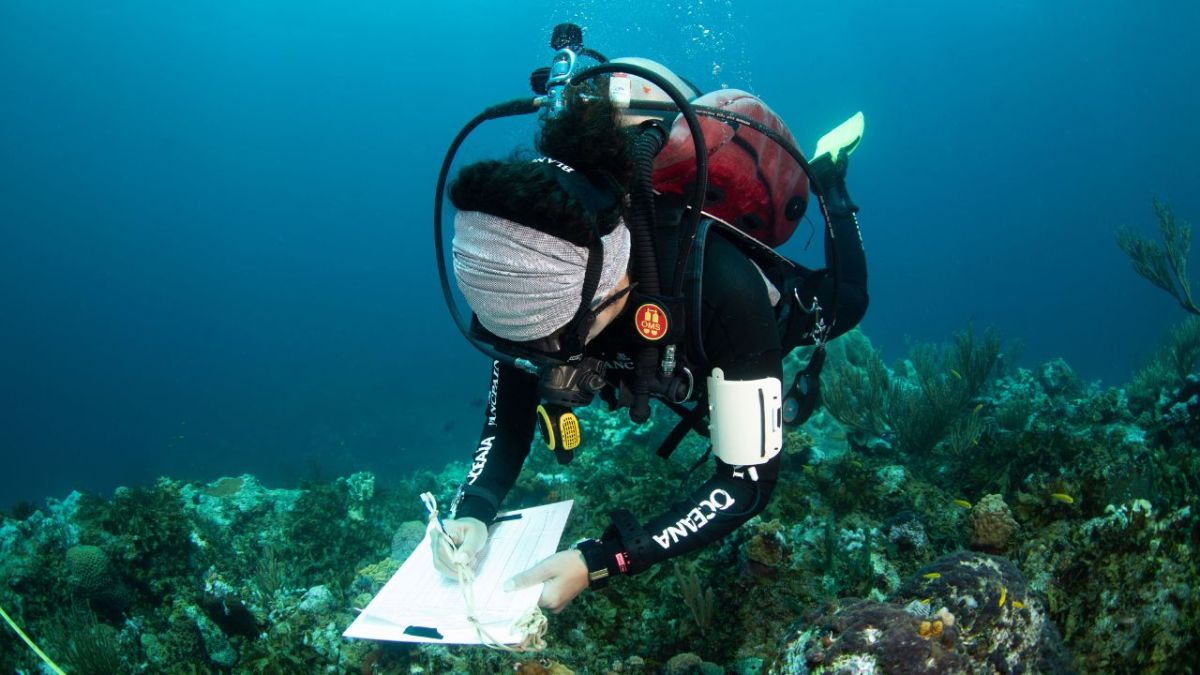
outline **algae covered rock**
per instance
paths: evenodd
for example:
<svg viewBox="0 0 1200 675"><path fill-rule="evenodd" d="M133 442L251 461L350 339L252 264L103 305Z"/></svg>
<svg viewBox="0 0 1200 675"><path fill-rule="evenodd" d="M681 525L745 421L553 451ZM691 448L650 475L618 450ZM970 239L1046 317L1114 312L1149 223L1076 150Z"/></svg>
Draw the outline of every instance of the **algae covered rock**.
<svg viewBox="0 0 1200 675"><path fill-rule="evenodd" d="M423 540L426 532L426 523L418 520L402 522L392 536L390 558L401 562L407 559Z"/></svg>
<svg viewBox="0 0 1200 675"><path fill-rule="evenodd" d="M961 551L938 559L906 582L887 603L858 599L840 600L831 612L794 630L769 671L777 674L799 673L970 673L1065 672L1066 656L1060 639L1039 600L1029 594L1025 578L1007 558Z"/></svg>
<svg viewBox="0 0 1200 675"><path fill-rule="evenodd" d="M326 586L322 585L318 585L308 589L305 593L298 607L299 611L314 614L324 614L333 611L337 608L337 600Z"/></svg>
<svg viewBox="0 0 1200 675"><path fill-rule="evenodd" d="M1067 362L1060 357L1041 365L1037 370L1037 379L1046 393L1052 396L1077 396L1083 391L1083 385L1081 381Z"/></svg>
<svg viewBox="0 0 1200 675"><path fill-rule="evenodd" d="M979 550L1001 554L1007 550L1010 538L1017 525L1008 506L999 494L988 494L972 507L971 514L972 535L971 540L972 546Z"/></svg>
<svg viewBox="0 0 1200 675"><path fill-rule="evenodd" d="M793 638L785 649L783 658L770 672L779 674L804 673L958 673L971 671L969 657L957 651L960 646L957 632L942 619L938 619L938 625L897 605L868 600L850 600Z"/></svg>
<svg viewBox="0 0 1200 675"><path fill-rule="evenodd" d="M348 477L338 479L339 486L343 486L348 493L349 499L348 517L352 520L359 521L364 520L365 506L375 495L375 476L369 470L355 473Z"/></svg>
<svg viewBox="0 0 1200 675"><path fill-rule="evenodd" d="M185 614L193 623L200 636L204 650L209 660L215 665L227 668L231 667L238 661L238 654L229 641L227 637L215 623L211 621L204 611L194 606L189 606L184 609Z"/></svg>
<svg viewBox="0 0 1200 675"><path fill-rule="evenodd" d="M1107 507L1105 515L1080 523L1057 523L1023 546L1022 567L1029 571L1031 587L1046 597L1050 615L1062 628L1065 638L1077 655L1077 665L1087 672L1183 672L1177 666L1192 663L1200 642L1196 627L1200 619L1200 571L1194 542L1200 541L1200 520L1189 506L1173 509L1157 509L1148 500L1139 499Z"/></svg>
<svg viewBox="0 0 1200 675"><path fill-rule="evenodd" d="M719 675L725 671L715 664L703 660L699 655L689 652L685 652L676 655L667 661L662 672L666 675Z"/></svg>
<svg viewBox="0 0 1200 675"><path fill-rule="evenodd" d="M788 553L786 546L786 535L782 524L777 520L764 522L760 521L755 524L751 535L745 546L744 551L746 560L744 564L748 567L751 573L761 573L778 567L784 563Z"/></svg>

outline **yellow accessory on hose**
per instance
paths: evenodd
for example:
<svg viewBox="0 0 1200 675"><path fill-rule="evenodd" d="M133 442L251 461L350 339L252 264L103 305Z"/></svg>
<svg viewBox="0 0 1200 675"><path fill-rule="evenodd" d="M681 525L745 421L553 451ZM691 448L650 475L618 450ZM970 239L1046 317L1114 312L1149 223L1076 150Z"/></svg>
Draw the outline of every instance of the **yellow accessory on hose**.
<svg viewBox="0 0 1200 675"><path fill-rule="evenodd" d="M581 445L581 430L578 418L570 408L549 404L540 404L537 409L543 439L550 450L554 452L560 464L568 464L573 458L573 451Z"/></svg>

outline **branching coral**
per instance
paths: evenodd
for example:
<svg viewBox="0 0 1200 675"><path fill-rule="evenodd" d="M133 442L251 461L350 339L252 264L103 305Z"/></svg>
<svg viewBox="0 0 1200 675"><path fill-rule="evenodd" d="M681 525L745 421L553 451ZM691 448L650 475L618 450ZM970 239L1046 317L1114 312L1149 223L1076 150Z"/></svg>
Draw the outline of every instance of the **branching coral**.
<svg viewBox="0 0 1200 675"><path fill-rule="evenodd" d="M117 638L117 629L99 621L94 613L80 608L75 608L64 614L64 624L69 629L65 631L58 649L64 666L71 672L83 675L104 675L127 671L121 657L121 648Z"/></svg>
<svg viewBox="0 0 1200 675"><path fill-rule="evenodd" d="M705 634L710 626L715 610L715 596L712 588L703 588L699 577L693 567L686 575L681 571L680 567L676 567L676 576L680 589L680 593L685 605L688 607L701 634Z"/></svg>
<svg viewBox="0 0 1200 675"><path fill-rule="evenodd" d="M1185 221L1177 221L1169 204L1156 200L1154 206L1160 233L1163 240L1162 244L1143 237L1124 226L1117 233L1117 245L1131 258L1136 273L1171 295L1187 312L1200 315L1200 308L1194 303L1187 268L1191 239L1191 224Z"/></svg>
<svg viewBox="0 0 1200 675"><path fill-rule="evenodd" d="M1130 400L1141 409L1154 405L1162 391L1168 391L1180 385L1186 377L1200 365L1200 316L1194 316L1186 319L1172 330L1164 344L1148 364L1135 373L1128 386Z"/></svg>
<svg viewBox="0 0 1200 675"><path fill-rule="evenodd" d="M863 368L849 363L838 363L826 379L822 392L822 400L830 414L848 428L877 437L883 436L887 430L887 397L890 387L887 370L877 353Z"/></svg>
<svg viewBox="0 0 1200 675"><path fill-rule="evenodd" d="M936 345L919 345L912 350L910 361L913 381L894 381L890 392L889 421L902 448L907 452L919 455L927 453L945 437L952 424L965 413L968 403L978 395L994 371L1000 355L1000 340L993 330L986 331L981 339L970 329L957 334L954 347L940 347ZM983 430L964 428L965 437L973 441Z"/></svg>

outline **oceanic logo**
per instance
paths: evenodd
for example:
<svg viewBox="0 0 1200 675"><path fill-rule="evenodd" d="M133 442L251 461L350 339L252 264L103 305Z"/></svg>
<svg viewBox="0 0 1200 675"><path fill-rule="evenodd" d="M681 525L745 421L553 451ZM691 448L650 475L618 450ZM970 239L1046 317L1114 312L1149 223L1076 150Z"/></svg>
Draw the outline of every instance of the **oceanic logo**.
<svg viewBox="0 0 1200 675"><path fill-rule="evenodd" d="M497 414L499 369L500 361L493 361L493 368L491 380L491 384L488 399L488 404L487 425L491 427L496 426L497 420Z"/></svg>
<svg viewBox="0 0 1200 675"><path fill-rule="evenodd" d="M669 549L671 544L676 543L687 537L689 533L696 532L716 517L716 512L725 510L735 503L734 498L726 491L722 489L714 489L708 499L702 500L681 519L675 524L664 529L660 535L651 535L655 542L665 549Z"/></svg>
<svg viewBox="0 0 1200 675"><path fill-rule="evenodd" d="M486 465L488 456L494 440L495 436L490 436L482 439L474 457L473 463L467 477L467 483L473 485L482 472Z"/></svg>
<svg viewBox="0 0 1200 675"><path fill-rule="evenodd" d="M647 340L656 341L662 338L667 332L668 324L665 314L659 306L652 303L646 303L639 307L635 314L635 321L638 332Z"/></svg>

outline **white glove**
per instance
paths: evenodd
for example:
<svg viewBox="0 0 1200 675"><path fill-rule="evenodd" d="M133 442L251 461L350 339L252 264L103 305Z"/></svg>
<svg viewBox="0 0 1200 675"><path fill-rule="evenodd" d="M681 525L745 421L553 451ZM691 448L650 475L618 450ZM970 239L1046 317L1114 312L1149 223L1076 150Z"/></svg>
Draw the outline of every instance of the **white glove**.
<svg viewBox="0 0 1200 675"><path fill-rule="evenodd" d="M456 565L462 563L473 569L479 555L487 543L488 529L482 521L469 517L444 521L445 533L437 526L431 527L431 543L433 551L433 560L435 568L445 576L457 579ZM452 542L455 548L450 547Z"/></svg>
<svg viewBox="0 0 1200 675"><path fill-rule="evenodd" d="M544 583L538 606L549 609L554 613L559 613L577 596L589 586L588 569L581 552L573 548L557 553L544 559L533 567L518 574L506 582L503 588L507 593L539 583Z"/></svg>

